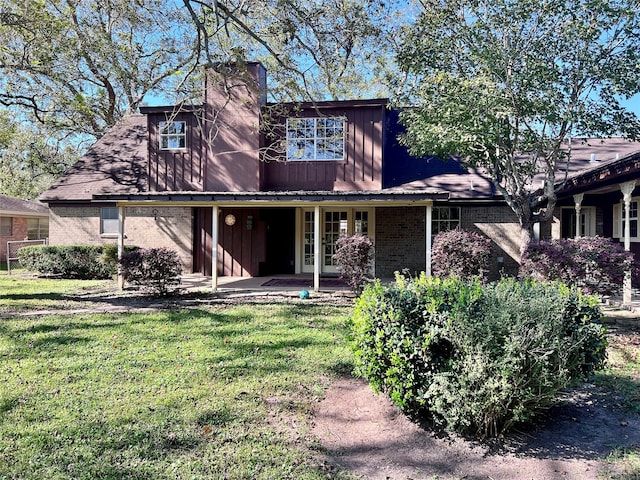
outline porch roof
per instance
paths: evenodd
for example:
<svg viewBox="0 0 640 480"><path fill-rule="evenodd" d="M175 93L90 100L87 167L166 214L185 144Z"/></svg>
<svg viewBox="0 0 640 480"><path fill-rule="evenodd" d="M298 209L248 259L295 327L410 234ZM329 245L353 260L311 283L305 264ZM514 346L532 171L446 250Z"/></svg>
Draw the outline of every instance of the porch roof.
<svg viewBox="0 0 640 480"><path fill-rule="evenodd" d="M220 206L299 206L321 204L344 204L345 202L361 204L381 203L398 205L403 204L424 203L432 201L447 201L450 193L440 190L403 191L393 190L380 190L378 191L269 191L247 192L152 192L134 193L94 194L93 201L99 202L114 201L121 204L136 205L172 205L205 206L213 204Z"/></svg>

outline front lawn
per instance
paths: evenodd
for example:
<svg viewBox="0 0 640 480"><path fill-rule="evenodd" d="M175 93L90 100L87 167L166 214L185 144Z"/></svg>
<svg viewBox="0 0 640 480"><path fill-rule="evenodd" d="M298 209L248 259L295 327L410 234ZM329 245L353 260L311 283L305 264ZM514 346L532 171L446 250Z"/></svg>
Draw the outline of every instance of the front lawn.
<svg viewBox="0 0 640 480"><path fill-rule="evenodd" d="M317 446L308 431L311 411L332 378L351 370L351 357L345 342L348 308L300 301L256 305L208 305L198 309L120 314L115 313L23 315L26 302L43 302L46 295L63 296L67 288L32 279L29 290L20 294L7 276L0 278L0 297L3 307L0 322L0 478L60 479L64 478L99 479L326 478L326 473L316 460Z"/></svg>

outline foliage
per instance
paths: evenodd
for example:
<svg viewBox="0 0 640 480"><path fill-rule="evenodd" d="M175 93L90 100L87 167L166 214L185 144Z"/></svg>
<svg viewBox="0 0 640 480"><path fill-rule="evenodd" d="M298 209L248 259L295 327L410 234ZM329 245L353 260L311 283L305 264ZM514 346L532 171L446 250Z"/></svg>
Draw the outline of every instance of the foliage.
<svg viewBox="0 0 640 480"><path fill-rule="evenodd" d="M524 282L505 280L483 287L478 281L466 283L454 277L445 280L423 276L415 279L397 278L395 285L383 287L379 282L366 288L357 301L353 317L353 343L357 373L367 379L376 390L383 391L405 412L426 417L445 429L484 436L498 434L518 423L529 421L552 403L560 390L583 378L602 366L606 356L605 329L598 324L601 315L597 298L584 296L578 291L556 283Z"/></svg>
<svg viewBox="0 0 640 480"><path fill-rule="evenodd" d="M363 290L364 286L371 281L371 273L373 253L373 242L368 236L360 234L354 235L346 235L340 236L336 243L336 251L333 258L340 273L341 278L345 279L354 292L359 293Z"/></svg>
<svg viewBox="0 0 640 480"><path fill-rule="evenodd" d="M571 157L569 138L619 135L636 139L640 133L640 122L635 114L625 109L623 101L640 92L640 73L637 68L637 47L640 36L640 19L635 1L535 0L494 0L486 2L459 0L426 0L415 25L407 30L398 56L406 88L397 103L416 106L405 110L401 118L408 130L402 141L417 156L434 155L446 159L455 154L466 165L484 169L517 216L523 228L523 244L529 243L534 223L547 221L552 217L557 194Z"/></svg>
<svg viewBox="0 0 640 480"><path fill-rule="evenodd" d="M438 233L434 238L432 248L432 272L434 276L445 277L451 275L464 279L474 277L483 279L488 271L491 253L491 240L478 233L458 228Z"/></svg>
<svg viewBox="0 0 640 480"><path fill-rule="evenodd" d="M11 298L31 303L31 297L46 298L50 290L64 292L59 315L44 314L35 316L4 315L0 344L0 478L169 479L184 478L327 479L327 471L317 462L317 451L304 433L310 428L309 418L321 394L338 373L349 369L350 355L345 340L346 308L308 303L233 305L226 304L200 305L196 309L146 311L142 313L72 313L63 309L72 292L56 288L52 279L21 279L26 290L12 290ZM15 279L2 275L0 285L4 308L5 286ZM345 474L335 471L332 478L346 478ZM300 427L294 433L290 424Z"/></svg>
<svg viewBox="0 0 640 480"><path fill-rule="evenodd" d="M34 246L23 247L18 250L18 258L21 265L27 269L45 275L54 275L66 278L91 279L104 279L112 277L116 273L115 265L103 262L103 253L104 247L100 245L77 245L63 246L38 245Z"/></svg>
<svg viewBox="0 0 640 480"><path fill-rule="evenodd" d="M43 0L24 2L17 0L5 0L0 15L0 40L3 47L0 51L0 103L17 109L35 123L43 123L58 131L60 140L69 134L78 134L81 140L87 135L98 138L128 112L134 112L152 89L167 85L175 74L192 60L193 52L189 35L184 28L186 18L175 4L154 0L135 2L120 0L105 2L93 0ZM170 35L157 35L160 31L174 33Z"/></svg>
<svg viewBox="0 0 640 480"><path fill-rule="evenodd" d="M18 123L9 112L0 109L0 192L6 195L27 200L33 200L54 182L56 178L66 170L76 158L74 150L68 147L64 147L52 140L51 132L42 127L32 127Z"/></svg>
<svg viewBox="0 0 640 480"><path fill-rule="evenodd" d="M159 295L166 295L171 289L176 287L180 284L182 271L182 263L176 251L166 248L151 248L147 249L135 249L123 255L121 261L122 271L125 281L129 282L135 285L139 285Z"/></svg>
<svg viewBox="0 0 640 480"><path fill-rule="evenodd" d="M588 293L597 293L603 295L619 294L622 289L625 272L629 272L633 269L634 261L633 253L624 251L623 246L612 239L597 236L572 239L542 241L537 244L529 244L522 257L519 275L523 277L544 280L555 280L581 288Z"/></svg>

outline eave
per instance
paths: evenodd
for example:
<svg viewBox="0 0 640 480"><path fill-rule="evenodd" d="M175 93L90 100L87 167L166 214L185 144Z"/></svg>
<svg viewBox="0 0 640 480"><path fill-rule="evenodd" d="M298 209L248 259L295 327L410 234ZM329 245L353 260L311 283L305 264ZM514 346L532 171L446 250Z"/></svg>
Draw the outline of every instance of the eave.
<svg viewBox="0 0 640 480"><path fill-rule="evenodd" d="M450 198L448 192L401 192L367 191L346 192L324 191L309 192L297 191L288 192L153 192L122 194L103 194L93 195L93 202L115 202L122 205L137 206L152 205L175 206L209 206L213 204L220 206L266 206L273 207L300 206L322 204L328 206L352 206L356 204L378 204L388 206L395 206L425 204L435 201L446 201Z"/></svg>

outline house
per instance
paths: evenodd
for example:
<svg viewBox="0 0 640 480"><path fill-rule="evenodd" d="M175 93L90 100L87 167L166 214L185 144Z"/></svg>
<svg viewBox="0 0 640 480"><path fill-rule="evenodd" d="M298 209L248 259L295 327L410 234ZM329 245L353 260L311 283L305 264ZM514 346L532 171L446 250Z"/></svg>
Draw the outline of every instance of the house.
<svg viewBox="0 0 640 480"><path fill-rule="evenodd" d="M49 210L45 205L38 203L15 198L0 194L0 261L8 261L7 255L8 249L7 242L47 239L49 235Z"/></svg>
<svg viewBox="0 0 640 480"><path fill-rule="evenodd" d="M375 246L374 272L377 277L389 277L401 270L430 272L431 239L437 232L459 226L483 232L495 242L491 273L514 272L518 267L520 230L517 219L487 178L478 171L462 170L457 162L413 158L398 143L398 116L385 99L268 104L266 100L266 72L260 63L234 64L224 75L211 69L206 76L201 105L140 108L142 112L126 117L95 144L41 198L51 209L50 239L52 244L119 242L146 247L169 247L179 252L186 270L211 276L214 289L219 276L257 276L312 273L316 290L321 276L337 274L332 257L337 239L343 234L363 233L373 238ZM571 234L570 215L560 206L558 222L540 227L543 236ZM573 149L577 169L591 167L590 147L583 145ZM613 143L609 152L621 158L638 149L627 142Z"/></svg>

